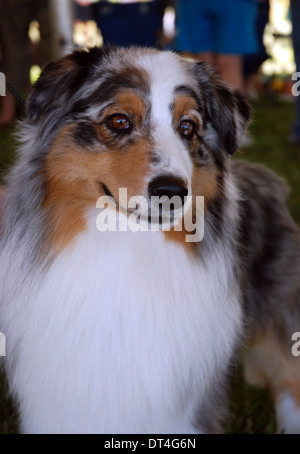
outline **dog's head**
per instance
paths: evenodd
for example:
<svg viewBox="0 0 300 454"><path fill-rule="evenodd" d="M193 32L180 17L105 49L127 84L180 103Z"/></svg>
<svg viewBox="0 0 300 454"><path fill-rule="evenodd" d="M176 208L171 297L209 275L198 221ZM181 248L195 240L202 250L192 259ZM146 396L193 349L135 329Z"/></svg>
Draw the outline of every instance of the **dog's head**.
<svg viewBox="0 0 300 454"><path fill-rule="evenodd" d="M82 227L84 210L94 205L98 197L105 194L113 197L120 208L119 188L127 188L128 198L139 195L149 199L153 196L177 196L182 200L189 195L200 195L206 197L206 206L217 197L228 156L234 154L240 143L251 113L248 104L238 92L231 90L207 64L188 61L171 52L163 52L150 49L113 49L103 50L95 48L88 51L79 51L48 65L33 88L27 103L29 123L39 128L39 135L48 145L43 169L46 189L43 205L52 213L54 237L60 242L63 237L65 244Z"/></svg>

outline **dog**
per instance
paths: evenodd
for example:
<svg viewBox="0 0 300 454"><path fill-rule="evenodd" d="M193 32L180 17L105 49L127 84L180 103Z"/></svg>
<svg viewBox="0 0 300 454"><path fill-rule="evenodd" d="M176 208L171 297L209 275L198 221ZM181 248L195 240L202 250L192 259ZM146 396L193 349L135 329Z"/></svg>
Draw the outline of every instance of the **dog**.
<svg viewBox="0 0 300 454"><path fill-rule="evenodd" d="M233 364L242 353L247 380L269 386L273 393L278 419L278 431L295 432L300 430L300 361L291 354L291 335L300 328L300 250L299 231L286 208L286 183L264 167L230 158L241 143L252 111L242 95L229 87L208 64L186 60L173 52L131 47L79 50L47 66L33 87L27 101L27 117L20 126L18 159L7 178L0 262L1 297L0 308L0 331L6 335L7 357L2 358L11 390L18 404L22 433L189 434L222 432L227 415L227 391ZM150 228L98 229L100 215L114 212L115 219L126 222L132 214ZM182 203L181 211L171 207L170 229L163 228L164 203L154 206L150 202L153 197L168 199L176 196ZM128 198L143 197L147 206L141 210L138 202L129 209L119 193L124 188ZM204 234L192 241L201 207ZM193 229L175 227L189 214L193 223ZM104 197L112 206L99 208L98 200ZM205 202L197 206L199 197Z"/></svg>

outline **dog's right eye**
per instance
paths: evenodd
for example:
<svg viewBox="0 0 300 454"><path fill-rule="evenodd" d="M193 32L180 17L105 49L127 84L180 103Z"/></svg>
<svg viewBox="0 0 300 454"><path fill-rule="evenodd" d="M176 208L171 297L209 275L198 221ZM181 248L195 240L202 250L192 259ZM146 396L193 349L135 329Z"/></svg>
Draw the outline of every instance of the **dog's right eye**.
<svg viewBox="0 0 300 454"><path fill-rule="evenodd" d="M130 131L132 126L130 121L129 120L125 115L121 114L115 114L108 119L108 125L113 131L120 132L128 132Z"/></svg>
<svg viewBox="0 0 300 454"><path fill-rule="evenodd" d="M183 137L187 139L191 139L194 135L195 129L195 125L192 121L188 120L183 120L180 125L180 133Z"/></svg>

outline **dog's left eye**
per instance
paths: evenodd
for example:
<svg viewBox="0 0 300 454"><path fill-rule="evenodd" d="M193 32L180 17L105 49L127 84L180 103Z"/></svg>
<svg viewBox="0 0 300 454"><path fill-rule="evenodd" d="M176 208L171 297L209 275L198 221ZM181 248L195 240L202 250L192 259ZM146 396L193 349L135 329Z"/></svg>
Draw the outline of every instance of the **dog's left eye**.
<svg viewBox="0 0 300 454"><path fill-rule="evenodd" d="M129 120L125 115L119 114L115 114L108 119L108 124L112 130L123 132L121 131L127 131L131 129L131 124Z"/></svg>
<svg viewBox="0 0 300 454"><path fill-rule="evenodd" d="M190 139L193 137L195 130L195 126L193 122L189 120L183 120L180 125L180 134L184 137Z"/></svg>

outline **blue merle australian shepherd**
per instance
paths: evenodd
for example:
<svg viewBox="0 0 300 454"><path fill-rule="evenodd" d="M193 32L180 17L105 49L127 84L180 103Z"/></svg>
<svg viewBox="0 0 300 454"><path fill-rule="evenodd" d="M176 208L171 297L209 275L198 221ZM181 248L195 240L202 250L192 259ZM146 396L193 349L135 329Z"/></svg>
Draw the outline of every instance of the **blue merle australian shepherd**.
<svg viewBox="0 0 300 454"><path fill-rule="evenodd" d="M78 51L48 65L32 89L27 102L27 119L21 123L19 138L19 156L7 179L0 256L0 331L6 335L7 352L1 361L6 370L11 392L17 400L22 433L188 434L221 432L226 414L226 390L232 362L242 353L246 376L250 382L267 385L273 394L279 431L300 432L300 360L291 353L293 332L300 331L300 249L299 232L286 207L286 188L284 182L264 167L230 159L242 140L250 115L249 105L239 93L230 89L208 65L189 61L171 52L148 49L94 49ZM128 198L139 196L150 202L152 196L165 199L175 196L190 205L181 214L197 218L197 197L203 197L204 234L200 241L188 241L185 226L180 230L172 222L169 229L151 228L150 207L139 214L147 218L150 229L98 229L97 218L106 208L99 209L97 202L102 196L111 199L117 220L133 215L119 194L125 187ZM161 202L156 226L160 227L164 206Z"/></svg>

